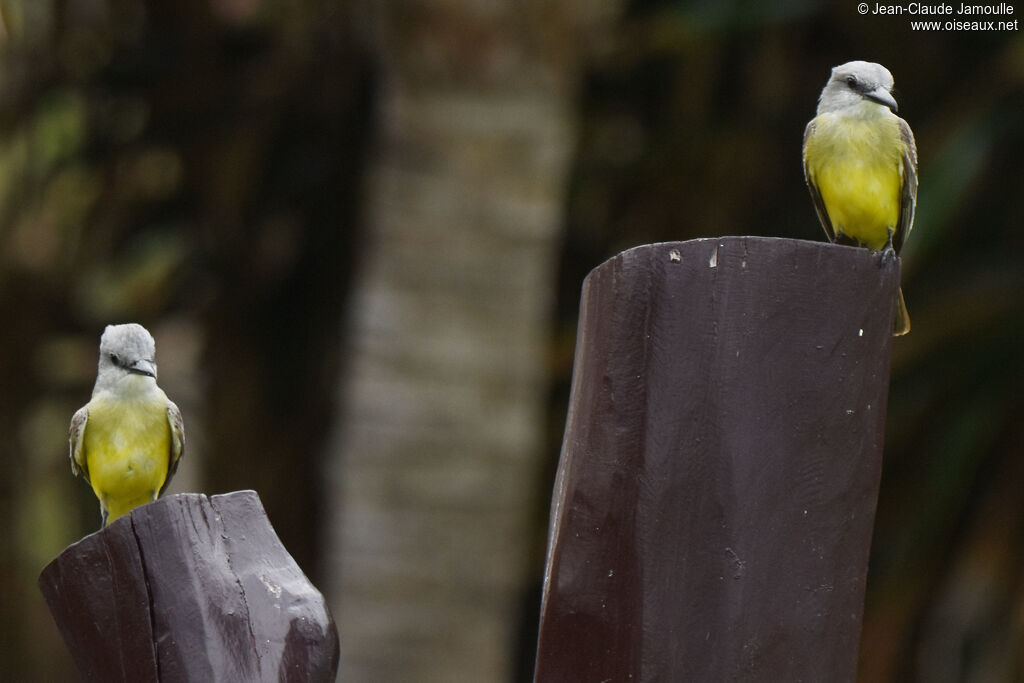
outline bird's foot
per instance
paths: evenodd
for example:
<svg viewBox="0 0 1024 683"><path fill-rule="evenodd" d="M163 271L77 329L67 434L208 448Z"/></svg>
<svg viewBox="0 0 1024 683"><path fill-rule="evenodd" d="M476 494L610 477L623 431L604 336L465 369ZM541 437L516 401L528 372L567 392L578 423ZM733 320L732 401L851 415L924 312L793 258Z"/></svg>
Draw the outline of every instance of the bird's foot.
<svg viewBox="0 0 1024 683"><path fill-rule="evenodd" d="M880 263L880 267L883 267L895 261L897 255L893 245L894 230L891 228L888 229L888 238L886 243L882 250L882 257Z"/></svg>

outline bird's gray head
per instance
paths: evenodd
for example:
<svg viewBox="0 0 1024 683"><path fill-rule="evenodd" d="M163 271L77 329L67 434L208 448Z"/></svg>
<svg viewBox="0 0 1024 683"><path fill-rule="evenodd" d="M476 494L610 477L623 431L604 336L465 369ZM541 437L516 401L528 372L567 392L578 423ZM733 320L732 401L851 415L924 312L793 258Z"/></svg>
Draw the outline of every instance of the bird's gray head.
<svg viewBox="0 0 1024 683"><path fill-rule="evenodd" d="M114 369L126 373L148 376L155 379L157 375L157 367L155 361L155 343L153 337L143 326L133 323L115 325L108 325L103 332L100 342L99 376L103 377L105 369Z"/></svg>
<svg viewBox="0 0 1024 683"><path fill-rule="evenodd" d="M833 68L829 79L820 96L817 113L833 112L857 106L867 101L872 102L887 108L893 112L897 112L897 104L891 92L894 82L892 75L884 66L876 63L861 61L852 61Z"/></svg>

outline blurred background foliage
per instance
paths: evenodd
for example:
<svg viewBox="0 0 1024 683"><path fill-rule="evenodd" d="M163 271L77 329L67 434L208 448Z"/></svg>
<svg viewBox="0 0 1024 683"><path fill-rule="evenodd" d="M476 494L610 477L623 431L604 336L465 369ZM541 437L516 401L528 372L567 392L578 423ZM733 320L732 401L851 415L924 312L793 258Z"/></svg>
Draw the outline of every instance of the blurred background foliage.
<svg viewBox="0 0 1024 683"><path fill-rule="evenodd" d="M322 546L334 519L325 511L334 494L323 477L344 373L349 295L359 271L363 171L373 156L383 58L360 34L366 3L337 0L0 0L0 320L0 434L0 518L7 530L0 555L0 680L71 680L70 663L33 582L42 565L98 523L91 491L68 474L65 428L73 410L86 401L94 377L96 342L105 323L137 320L157 336L162 384L189 417L190 458L171 491L257 489L285 545L317 582L333 572ZM641 243L730 234L823 239L803 184L799 141L832 65L856 58L883 62L895 75L900 112L916 131L921 167L918 220L903 255L904 289L915 329L894 344L885 467L870 569L860 672L862 681L1024 681L1024 390L1024 274L1018 245L1024 208L1024 41L1020 32L912 32L907 17L860 16L854 3L636 0L616 8L620 15L572 73L575 152L566 179L557 268L550 268L551 329L541 370L549 379L543 476L525 484L538 491L531 544L521 550L539 587L550 488L564 424L580 285L588 270L618 251ZM526 586L520 642L508 642L509 680L527 680L538 596ZM460 32L454 11L449 25L422 29Z"/></svg>

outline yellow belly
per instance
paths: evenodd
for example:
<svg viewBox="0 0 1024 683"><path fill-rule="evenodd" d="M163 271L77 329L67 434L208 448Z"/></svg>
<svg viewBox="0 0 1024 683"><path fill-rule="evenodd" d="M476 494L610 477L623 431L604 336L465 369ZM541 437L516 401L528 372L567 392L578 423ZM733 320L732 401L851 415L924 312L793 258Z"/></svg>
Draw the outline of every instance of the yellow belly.
<svg viewBox="0 0 1024 683"><path fill-rule="evenodd" d="M902 145L897 119L878 118L867 122L849 118L830 117L826 115L819 117L815 132L808 141L806 154L811 178L820 193L835 232L843 234L874 250L885 248L891 230L895 230L899 222L902 180Z"/></svg>
<svg viewBox="0 0 1024 683"><path fill-rule="evenodd" d="M83 437L84 455L92 488L106 510L108 523L141 505L155 500L167 477L170 448L170 430L165 405L161 403L147 404L125 401L94 401L89 403L89 417Z"/></svg>

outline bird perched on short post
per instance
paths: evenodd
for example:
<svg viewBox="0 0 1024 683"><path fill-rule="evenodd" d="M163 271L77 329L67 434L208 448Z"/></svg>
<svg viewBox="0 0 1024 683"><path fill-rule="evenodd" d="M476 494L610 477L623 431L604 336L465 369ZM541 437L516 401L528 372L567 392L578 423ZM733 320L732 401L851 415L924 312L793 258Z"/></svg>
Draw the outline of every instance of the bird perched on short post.
<svg viewBox="0 0 1024 683"><path fill-rule="evenodd" d="M176 470L184 449L185 437L180 410L157 385L157 370L154 339L142 325L131 323L107 326L101 337L97 377L90 401L73 415L69 432L71 468L74 474L84 476L99 500L103 527L142 504L154 501L166 488Z"/></svg>
<svg viewBox="0 0 1024 683"><path fill-rule="evenodd" d="M897 103L892 94L893 76L880 64L862 61L851 61L834 68L820 96L816 115L805 128L803 152L805 178L819 219L830 241L884 251L883 260L899 253L913 225L918 186L916 145L913 134L906 121L896 115ZM896 304L894 335L903 335L910 331L910 322L901 289Z"/></svg>

